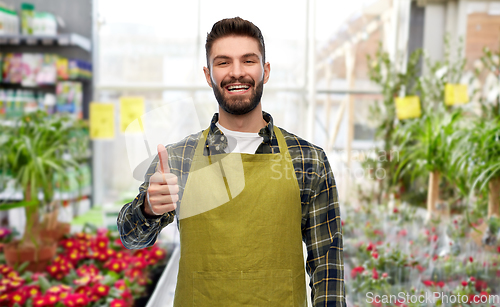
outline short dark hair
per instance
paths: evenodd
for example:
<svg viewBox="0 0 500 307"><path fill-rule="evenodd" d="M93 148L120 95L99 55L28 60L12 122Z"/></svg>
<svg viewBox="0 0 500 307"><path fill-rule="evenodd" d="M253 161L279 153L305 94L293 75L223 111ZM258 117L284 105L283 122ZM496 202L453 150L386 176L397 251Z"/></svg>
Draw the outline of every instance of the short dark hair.
<svg viewBox="0 0 500 307"><path fill-rule="evenodd" d="M213 44L217 39L233 35L240 36L247 36L256 39L259 43L259 50L262 55L262 63L265 64L265 48L264 39L262 34L259 28L251 22L243 19L239 17L234 17L220 20L214 24L210 33L207 33L206 44L205 44L207 63L208 67L210 67L209 61L211 49Z"/></svg>

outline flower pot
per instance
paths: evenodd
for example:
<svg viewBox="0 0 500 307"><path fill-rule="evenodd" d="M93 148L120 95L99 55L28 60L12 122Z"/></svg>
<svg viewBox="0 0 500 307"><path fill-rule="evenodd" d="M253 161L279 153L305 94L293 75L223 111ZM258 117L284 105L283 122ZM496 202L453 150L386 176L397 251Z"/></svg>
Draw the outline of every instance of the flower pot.
<svg viewBox="0 0 500 307"><path fill-rule="evenodd" d="M4 245L4 254L8 265L13 267L17 265L18 266L25 262L29 262L26 270L34 272L43 272L55 256L57 244L54 242L48 241L40 243L38 247L30 246L24 246L17 241Z"/></svg>
<svg viewBox="0 0 500 307"><path fill-rule="evenodd" d="M48 240L52 240L56 242L57 242L62 239L66 235L70 233L71 224L69 223L57 222L57 225L51 229L43 228L40 231L40 237Z"/></svg>

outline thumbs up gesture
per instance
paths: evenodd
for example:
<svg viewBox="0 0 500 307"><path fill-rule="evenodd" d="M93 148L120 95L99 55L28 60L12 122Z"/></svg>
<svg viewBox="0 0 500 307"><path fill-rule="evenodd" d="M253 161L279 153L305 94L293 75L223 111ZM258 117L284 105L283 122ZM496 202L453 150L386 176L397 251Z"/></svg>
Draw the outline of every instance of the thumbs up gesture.
<svg viewBox="0 0 500 307"><path fill-rule="evenodd" d="M178 194L179 190L178 181L178 177L170 172L170 169L168 163L168 153L163 145L159 144L157 148L159 159L159 164L156 172L151 177L148 189L149 201L146 200L145 212L150 215L163 215L164 213L172 211L176 209L176 203L179 199Z"/></svg>

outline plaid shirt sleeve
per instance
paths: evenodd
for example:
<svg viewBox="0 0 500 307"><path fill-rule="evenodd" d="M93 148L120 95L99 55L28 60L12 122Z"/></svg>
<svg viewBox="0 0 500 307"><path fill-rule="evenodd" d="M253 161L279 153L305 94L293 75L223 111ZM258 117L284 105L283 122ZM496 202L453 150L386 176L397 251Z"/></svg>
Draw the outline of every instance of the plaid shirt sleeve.
<svg viewBox="0 0 500 307"><path fill-rule="evenodd" d="M174 220L175 211L165 213L165 214L160 217L146 217L142 207L144 203L149 185L149 179L156 171L158 159L158 156L156 156L149 167L145 177L144 183L139 188L139 193L133 201L123 206L118 216L117 221L118 230L120 234L120 238L124 246L129 249L140 249L148 247L155 243L159 233L163 228ZM169 165L170 163L170 155L169 157Z"/></svg>
<svg viewBox="0 0 500 307"><path fill-rule="evenodd" d="M299 162L303 165L297 165L296 172L301 189L301 193L303 213L303 239L307 247L308 257L307 255L306 269L310 277L311 295L311 300L314 307L337 306L335 307L346 306L344 282L343 246L340 211L336 186L333 174L325 153L322 149L304 141L297 139L298 146L302 154ZM300 168L301 175L297 173Z"/></svg>

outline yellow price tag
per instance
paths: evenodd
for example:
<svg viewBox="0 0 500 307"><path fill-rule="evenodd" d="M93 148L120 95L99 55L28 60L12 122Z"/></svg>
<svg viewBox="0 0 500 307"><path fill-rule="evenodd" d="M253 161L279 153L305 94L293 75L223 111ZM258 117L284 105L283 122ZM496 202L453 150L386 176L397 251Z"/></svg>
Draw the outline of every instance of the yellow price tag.
<svg viewBox="0 0 500 307"><path fill-rule="evenodd" d="M447 83L445 86L445 104L449 106L451 105L460 104L464 104L469 102L469 99L467 89L467 85L465 84L453 84Z"/></svg>
<svg viewBox="0 0 500 307"><path fill-rule="evenodd" d="M120 132L143 132L142 126L137 124L131 125L134 121L140 118L144 113L144 98L140 97L120 97Z"/></svg>
<svg viewBox="0 0 500 307"><path fill-rule="evenodd" d="M395 99L396 109L396 113L397 117L401 120L411 118L416 118L421 116L421 109L420 100L418 96L408 96L406 97L399 97Z"/></svg>
<svg viewBox="0 0 500 307"><path fill-rule="evenodd" d="M90 139L105 139L114 138L114 105L110 103L101 103L92 102L90 105L89 120L90 118Z"/></svg>

